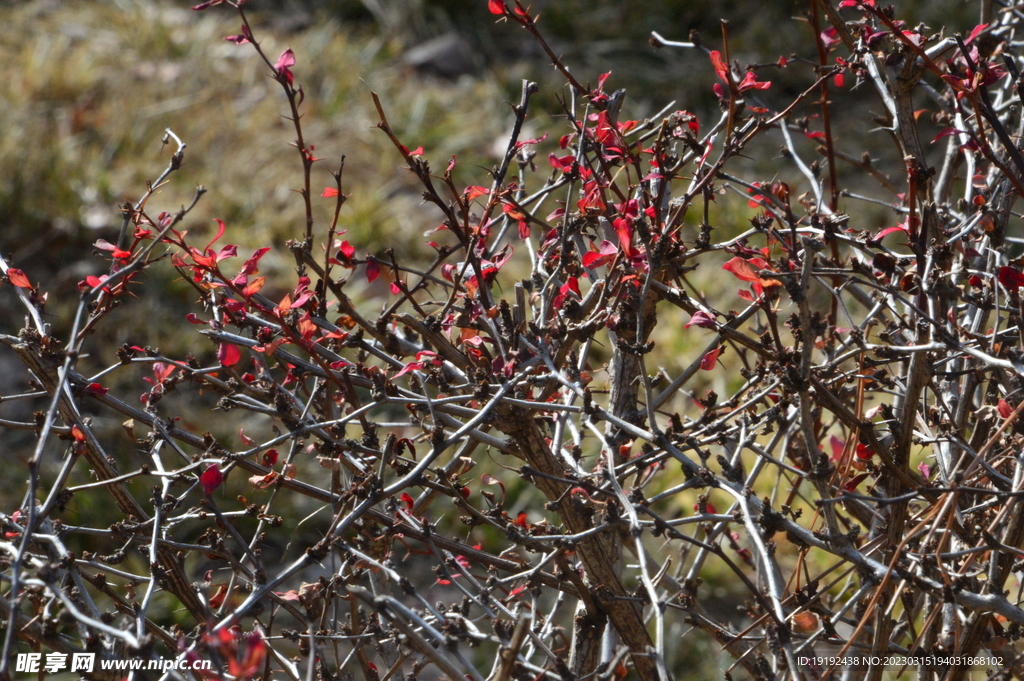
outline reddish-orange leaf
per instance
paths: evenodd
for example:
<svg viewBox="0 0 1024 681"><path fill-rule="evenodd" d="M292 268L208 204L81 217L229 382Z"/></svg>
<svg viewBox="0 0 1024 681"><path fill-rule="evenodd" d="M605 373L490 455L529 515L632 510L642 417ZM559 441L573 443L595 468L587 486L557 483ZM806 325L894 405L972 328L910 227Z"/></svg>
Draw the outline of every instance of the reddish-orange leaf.
<svg viewBox="0 0 1024 681"><path fill-rule="evenodd" d="M249 484L258 489L265 489L274 483L279 474L274 471L272 471L264 476L258 475L254 475L249 478Z"/></svg>
<svg viewBox="0 0 1024 681"><path fill-rule="evenodd" d="M260 291L266 282L266 276L260 276L255 278L244 287L242 293L247 298Z"/></svg>
<svg viewBox="0 0 1024 681"><path fill-rule="evenodd" d="M470 201L480 196L489 194L490 190L481 186L468 186L465 191L465 200Z"/></svg>
<svg viewBox="0 0 1024 681"><path fill-rule="evenodd" d="M218 349L218 359L222 366L229 367L237 363L241 357L241 353L237 346L226 343L221 343Z"/></svg>
<svg viewBox="0 0 1024 681"><path fill-rule="evenodd" d="M215 609L220 607L223 603L228 592L227 586L221 583L214 595L211 596L209 600L209 606Z"/></svg>
<svg viewBox="0 0 1024 681"><path fill-rule="evenodd" d="M701 360L700 366L702 370L712 370L716 367L718 357L722 351L722 347L719 347L706 353Z"/></svg>
<svg viewBox="0 0 1024 681"><path fill-rule="evenodd" d="M711 51L710 56L715 72L723 81L728 82L729 78L728 77L729 70L719 51Z"/></svg>
<svg viewBox="0 0 1024 681"><path fill-rule="evenodd" d="M816 631L818 627L818 619L816 614L806 611L795 614L792 619L795 631L806 634Z"/></svg>
<svg viewBox="0 0 1024 681"><path fill-rule="evenodd" d="M27 276L21 269L11 268L6 272L10 283L18 287L23 288L32 289L33 287Z"/></svg>
<svg viewBox="0 0 1024 681"><path fill-rule="evenodd" d="M721 268L730 272L740 280L750 282L759 282L760 278L747 260L737 256L725 263Z"/></svg>

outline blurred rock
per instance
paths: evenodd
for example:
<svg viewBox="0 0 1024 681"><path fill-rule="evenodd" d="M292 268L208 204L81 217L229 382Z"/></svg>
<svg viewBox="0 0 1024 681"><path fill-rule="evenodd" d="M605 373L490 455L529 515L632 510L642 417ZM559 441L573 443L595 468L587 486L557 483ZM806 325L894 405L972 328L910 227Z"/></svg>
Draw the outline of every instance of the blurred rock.
<svg viewBox="0 0 1024 681"><path fill-rule="evenodd" d="M456 32L450 32L422 43L406 51L402 58L403 62L421 72L445 78L454 79L463 75L479 73L483 66L483 60L477 51L470 45L468 41Z"/></svg>

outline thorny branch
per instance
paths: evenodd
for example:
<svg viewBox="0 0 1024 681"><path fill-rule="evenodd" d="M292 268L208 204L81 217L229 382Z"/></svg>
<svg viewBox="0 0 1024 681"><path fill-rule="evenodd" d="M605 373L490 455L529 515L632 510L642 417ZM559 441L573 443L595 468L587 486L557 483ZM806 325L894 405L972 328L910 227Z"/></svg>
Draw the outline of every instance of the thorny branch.
<svg viewBox="0 0 1024 681"><path fill-rule="evenodd" d="M125 202L121 237L96 247L110 259L108 275L84 279L75 316L66 324L44 324L47 292L2 258L0 268L28 313L28 328L0 340L26 367L31 387L1 401L40 406L32 420L0 419L0 428L33 432L24 499L0 510L0 613L5 623L1 676L23 649L211 660L231 678L393 678L552 679L685 678L683 655L670 641L697 629L754 678L824 679L836 671L797 663L810 652L997 654L1007 675L1024 669L1014 643L1022 634L1021 588L1010 590L1024 562L1024 460L1021 264L1010 232L1021 179L1018 57L1024 5L1007 5L965 38L926 33L872 2L810 3L807 16L814 33L795 98L778 94L760 68L743 69L722 49L654 36L656 46L707 51L722 112L708 129L690 111L669 108L647 121L627 120L626 90L605 91L608 73L585 86L552 50L529 6L490 0L489 10L532 34L569 86L561 104L567 130L545 163L536 160L545 138L520 140L538 84L524 80L504 156L482 184L458 189L451 163L441 176L396 134L376 93L379 123L444 223L427 264L367 252L336 238L345 219L341 164L324 196L336 198L327 227L319 230L311 191L316 160L302 127L301 54L266 55L239 2L212 2L237 7L244 26L233 42L252 45L284 92L301 159L305 221L290 246L299 279L273 298L259 270L265 247L236 265L236 246L197 245L182 226L203 190L177 212L149 213L167 176L181 168L185 145L180 139L167 169L137 202ZM151 347L93 348L90 333L163 261L194 287L203 307L188 320L204 328L192 356L170 357ZM848 79L871 85L894 143L889 158L854 147L843 108ZM197 430L179 422L177 394L216 399L217 414ZM712 202L731 191L751 200L750 229L732 230ZM917 101L922 91L939 106L944 130L927 146ZM773 178L758 178L742 159L782 148L783 164ZM381 277L394 296L377 316L357 283ZM76 510L83 499L110 499L118 520L105 526ZM139 370L147 374L141 404L106 387ZM705 579L729 577L732 612L717 606ZM922 663L921 679L961 679L970 669ZM859 215L886 205L898 224L875 231ZM844 189L850 167L882 191ZM848 678L881 678L881 664L844 671ZM111 363L90 377L82 365L86 353ZM812 131L808 113L820 114L824 131ZM804 138L822 144L812 162ZM120 433L103 425L126 418Z"/></svg>

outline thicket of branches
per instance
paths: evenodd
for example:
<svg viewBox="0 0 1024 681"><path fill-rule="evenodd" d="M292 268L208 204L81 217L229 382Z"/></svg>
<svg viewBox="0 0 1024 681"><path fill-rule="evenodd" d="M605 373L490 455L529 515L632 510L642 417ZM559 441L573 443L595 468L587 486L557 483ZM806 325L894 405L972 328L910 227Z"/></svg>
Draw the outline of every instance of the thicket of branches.
<svg viewBox="0 0 1024 681"><path fill-rule="evenodd" d="M258 271L268 247L240 255L224 222L210 243L195 242L189 204L173 211L158 189L182 164L187 143L168 131L171 163L137 200L125 204L121 239L96 243L110 270L80 282L81 301L64 337L51 334L46 285L1 257L5 294L24 303L25 329L0 341L27 369L25 392L2 399L38 408L31 423L4 418L1 427L35 434L28 461L25 495L0 507L4 675L11 673L15 653L93 651L104 657L212 659L220 678L539 679L686 678L683 649L704 635L732 659L721 673L759 678L880 678L884 664L864 664L843 672L798 660L813 654L997 654L999 675L1024 673L1015 648L1024 618L1017 581L1024 539L1022 444L1022 270L1009 235L1022 189L1020 44L1024 3L983 2L981 24L959 32L911 26L873 0L807 3L807 43L748 67L731 59L728 33L684 43L652 36L661 48L704 50L716 75L721 117L705 121L672 105L648 121L625 120L616 79L568 68L549 48L528 5L488 1L494 16L531 34L564 77L562 129L539 139L520 139L538 85L524 81L504 161L468 188L452 180L455 165L397 138L375 94L380 129L422 186L424 201L438 221L419 264L361 250L344 238L344 156L326 190L314 180L326 153L303 135L302 51L265 54L239 2L212 0L194 8L235 7L243 28L228 39L255 53L281 88L301 163L298 193L307 217L289 246L297 279L272 287ZM195 288L195 355L171 358L150 347L92 347L91 334L153 269L170 267ZM197 433L179 424L170 393L218 396ZM693 355L678 357L650 339L680 309ZM715 223L713 204L736 194L754 205L740 234ZM108 526L62 519L84 503L116 506L121 519ZM707 578L745 590L741 613L719 608ZM963 679L971 668L928 660L918 666L919 679ZM274 436L214 435L239 412ZM115 394L113 375L146 369L145 394ZM892 211L891 227L865 231L856 215L874 203ZM841 104L853 89L874 92L874 121ZM788 100L770 81L782 69L804 87ZM379 278L391 286L386 302L352 293ZM772 159L775 177L754 177L744 157ZM884 155L863 151L869 133L892 140ZM702 387L715 372L728 373L721 396ZM90 376L79 371L85 354L110 366ZM333 202L333 220L315 221L317 200ZM125 420L122 433L95 429L102 419ZM859 174L872 182L870 193L843 186Z"/></svg>

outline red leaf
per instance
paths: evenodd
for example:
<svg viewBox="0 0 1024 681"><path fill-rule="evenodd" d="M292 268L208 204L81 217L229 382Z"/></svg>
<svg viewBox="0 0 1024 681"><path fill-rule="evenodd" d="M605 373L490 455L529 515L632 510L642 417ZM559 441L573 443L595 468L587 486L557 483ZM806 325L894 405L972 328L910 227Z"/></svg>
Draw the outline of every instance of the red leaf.
<svg viewBox="0 0 1024 681"><path fill-rule="evenodd" d="M212 245L218 241L223 235L225 231L226 227L225 223L219 219L214 219L218 224L218 229L217 233L213 239L208 243L204 249L204 254L210 249Z"/></svg>
<svg viewBox="0 0 1024 681"><path fill-rule="evenodd" d="M244 287L242 291L243 296L249 298L260 291L266 282L266 276L261 276L255 278Z"/></svg>
<svg viewBox="0 0 1024 681"><path fill-rule="evenodd" d="M997 279L1003 286L1012 291L1024 286L1024 275L1018 270L1012 267L1004 266L999 269Z"/></svg>
<svg viewBox="0 0 1024 681"><path fill-rule="evenodd" d="M125 260L130 259L132 255L131 252L119 248L103 239L100 239L95 242L94 247L98 249L111 252L113 258L117 260Z"/></svg>
<svg viewBox="0 0 1024 681"><path fill-rule="evenodd" d="M868 445L862 443L858 443L855 453L856 458L865 461L872 459L875 453Z"/></svg>
<svg viewBox="0 0 1024 681"><path fill-rule="evenodd" d="M412 497L407 492L403 492L400 496L401 501L405 504L408 511L412 511L414 507L414 501Z"/></svg>
<svg viewBox="0 0 1024 681"><path fill-rule="evenodd" d="M423 370L423 365L419 362L410 362L404 366L401 370L392 377L392 380L396 379L412 371L417 370Z"/></svg>
<svg viewBox="0 0 1024 681"><path fill-rule="evenodd" d="M504 4L503 0L488 0L488 9L492 14L497 15L506 15L507 10Z"/></svg>
<svg viewBox="0 0 1024 681"><path fill-rule="evenodd" d="M960 134L966 132L953 127L948 127L943 129L935 136L931 142L933 144L939 140L945 137L957 134Z"/></svg>
<svg viewBox="0 0 1024 681"><path fill-rule="evenodd" d="M835 463L840 461L845 448L845 442L834 435L831 435L829 442L832 453L832 457L829 458L831 462Z"/></svg>
<svg viewBox="0 0 1024 681"><path fill-rule="evenodd" d="M716 327L715 317L701 310L699 310L693 314L688 322L684 325L684 329L688 328L692 325L695 325L701 328L708 328L712 329Z"/></svg>
<svg viewBox="0 0 1024 681"><path fill-rule="evenodd" d="M718 514L716 509L711 502L707 501L709 502L705 502L707 514ZM700 512L700 504L694 504L693 507L694 511Z"/></svg>
<svg viewBox="0 0 1024 681"><path fill-rule="evenodd" d="M21 288L32 289L33 287L27 276L21 269L11 268L7 272L7 276L11 284Z"/></svg>
<svg viewBox="0 0 1024 681"><path fill-rule="evenodd" d="M331 198L339 196L339 190L335 187L325 187L321 195L321 197L327 198Z"/></svg>
<svg viewBox="0 0 1024 681"><path fill-rule="evenodd" d="M109 389L96 382L92 382L83 390L88 394L96 395L101 397L106 395L109 391Z"/></svg>
<svg viewBox="0 0 1024 681"><path fill-rule="evenodd" d="M1004 399L1000 399L998 403L998 411L1001 417L1005 419L1010 417L1014 410Z"/></svg>
<svg viewBox="0 0 1024 681"><path fill-rule="evenodd" d="M99 286L109 278L108 275L103 275L98 277L89 274L84 281L79 283L78 287L83 288L86 286L92 288Z"/></svg>
<svg viewBox="0 0 1024 681"><path fill-rule="evenodd" d="M540 143L547 139L548 133L544 132L541 137L518 141L516 143L516 149L519 149L527 145L535 145Z"/></svg>
<svg viewBox="0 0 1024 681"><path fill-rule="evenodd" d="M821 32L819 36L823 44L826 48L837 43L841 40L835 27L829 27L829 28Z"/></svg>
<svg viewBox="0 0 1024 681"><path fill-rule="evenodd" d="M235 257L237 254L237 246L233 245L226 245L220 249L216 256L216 262L220 262L225 259Z"/></svg>
<svg viewBox="0 0 1024 681"><path fill-rule="evenodd" d="M221 583L218 587L215 593L210 597L208 602L210 607L214 609L219 608L223 603L228 593L227 585Z"/></svg>
<svg viewBox="0 0 1024 681"><path fill-rule="evenodd" d="M875 236L871 238L871 241L876 242L880 242L882 238L883 238L889 234L896 232L902 232L906 233L908 229L904 226L895 226L880 230Z"/></svg>
<svg viewBox="0 0 1024 681"><path fill-rule="evenodd" d="M748 282L759 282L760 278L749 262L741 257L736 256L724 264L721 268L730 272L740 280Z"/></svg>
<svg viewBox="0 0 1024 681"><path fill-rule="evenodd" d="M557 157L553 152L549 156L549 161L552 167L563 172L570 172L576 159L574 155L570 154L562 157Z"/></svg>
<svg viewBox="0 0 1024 681"><path fill-rule="evenodd" d="M481 186L468 186L465 190L465 201L471 201L480 196L490 194L490 190Z"/></svg>
<svg viewBox="0 0 1024 681"><path fill-rule="evenodd" d="M700 368L703 370L713 370L716 366L718 357L722 351L722 347L719 347L706 353L701 359Z"/></svg>
<svg viewBox="0 0 1024 681"><path fill-rule="evenodd" d="M849 492L853 492L857 487L860 483L868 477L868 473L860 473L852 478L844 485L844 489Z"/></svg>
<svg viewBox="0 0 1024 681"><path fill-rule="evenodd" d="M512 219L522 221L526 219L526 215L512 204L504 203L502 205L502 211Z"/></svg>
<svg viewBox="0 0 1024 681"><path fill-rule="evenodd" d="M273 68L279 73L281 73L286 70L295 65L296 61L294 53L289 47L280 55Z"/></svg>
<svg viewBox="0 0 1024 681"><path fill-rule="evenodd" d="M200 477L200 483L205 493L209 495L221 485L225 478L224 474L216 463L206 469Z"/></svg>
<svg viewBox="0 0 1024 681"><path fill-rule="evenodd" d="M272 471L265 475L254 475L249 478L248 481L250 485L258 489L267 489L274 481L278 477L278 473L276 471Z"/></svg>
<svg viewBox="0 0 1024 681"><path fill-rule="evenodd" d="M312 298L314 291L307 290L303 290L294 301L291 302L291 308L299 308Z"/></svg>
<svg viewBox="0 0 1024 681"><path fill-rule="evenodd" d="M619 239L620 246L623 252L627 257L631 257L634 253L631 244L633 230L629 221L624 218L616 218L613 222L613 228Z"/></svg>
<svg viewBox="0 0 1024 681"><path fill-rule="evenodd" d="M376 260L371 257L367 259L366 268L366 273L367 281L372 283L380 274L380 267Z"/></svg>
<svg viewBox="0 0 1024 681"><path fill-rule="evenodd" d="M988 24L978 24L972 31L969 36L964 42L965 45L969 45L978 35L988 27Z"/></svg>
<svg viewBox="0 0 1024 681"><path fill-rule="evenodd" d="M590 268L597 267L612 262L618 251L618 247L612 242L605 240L601 244L598 252L590 251L583 255L582 262L585 267Z"/></svg>
<svg viewBox="0 0 1024 681"><path fill-rule="evenodd" d="M341 243L339 250L347 259L351 259L355 254L355 248L346 240Z"/></svg>
<svg viewBox="0 0 1024 681"><path fill-rule="evenodd" d="M239 275L249 275L258 273L258 266L259 260L271 249L268 247L262 247L253 253L253 254L249 259L245 261Z"/></svg>
<svg viewBox="0 0 1024 681"><path fill-rule="evenodd" d="M771 81L758 82L756 79L756 75L752 72L748 71L738 86L738 90L741 92L751 89L762 90L768 89L771 85Z"/></svg>
<svg viewBox="0 0 1024 681"><path fill-rule="evenodd" d="M759 287L767 287L782 286L782 283L776 279L761 276L758 281L754 283L754 288L760 296ZM755 272L759 270L762 271L767 270L771 271L772 269L768 262L762 258L758 257L751 257L748 261L752 268L755 268Z"/></svg>
<svg viewBox="0 0 1024 681"><path fill-rule="evenodd" d="M222 366L229 367L237 363L241 357L241 353L238 347L227 343L221 343L218 349L217 357Z"/></svg>
<svg viewBox="0 0 1024 681"><path fill-rule="evenodd" d="M233 677L240 679L249 679L259 672L266 654L267 646L262 634L258 631L253 631L247 638L243 655L240 661L234 656L228 658L229 674Z"/></svg>
<svg viewBox="0 0 1024 681"><path fill-rule="evenodd" d="M723 59L719 51L711 51L710 56L714 69L719 78L726 82L729 82L728 73L729 75L729 70Z"/></svg>
<svg viewBox="0 0 1024 681"><path fill-rule="evenodd" d="M74 439L78 442L85 442L86 438L84 433L76 423L72 428L71 432Z"/></svg>

